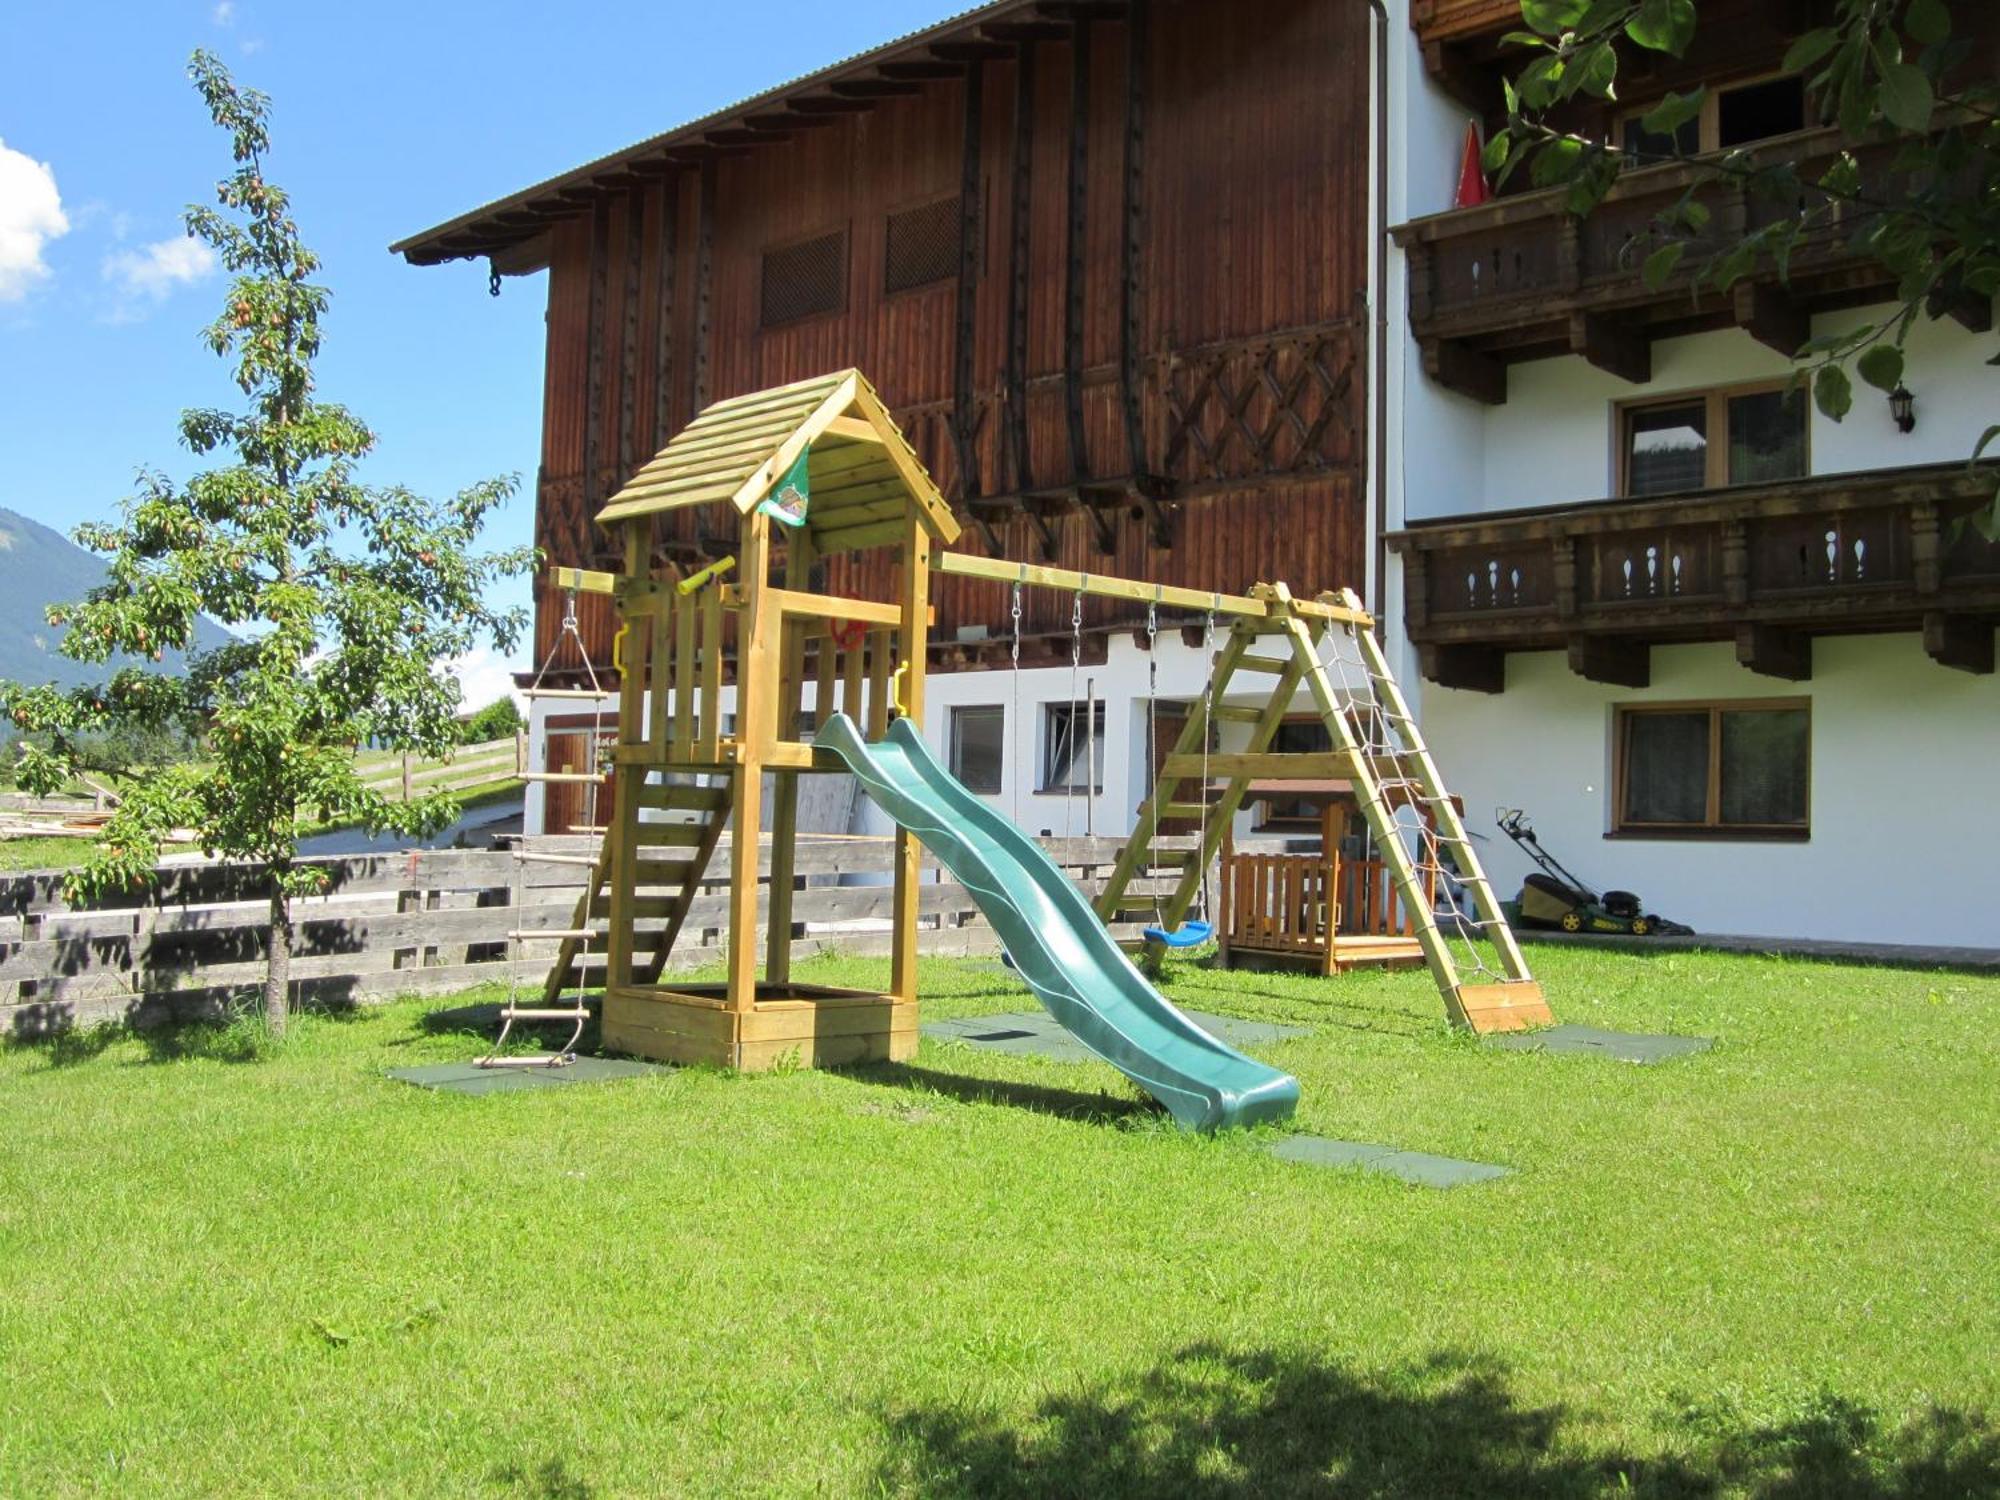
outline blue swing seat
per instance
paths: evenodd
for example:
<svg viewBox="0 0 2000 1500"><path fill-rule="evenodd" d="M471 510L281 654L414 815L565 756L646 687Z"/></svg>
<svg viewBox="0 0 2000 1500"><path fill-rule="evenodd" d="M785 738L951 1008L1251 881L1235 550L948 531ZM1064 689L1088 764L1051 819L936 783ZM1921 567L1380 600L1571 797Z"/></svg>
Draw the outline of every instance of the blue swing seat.
<svg viewBox="0 0 2000 1500"><path fill-rule="evenodd" d="M1143 937L1150 942L1157 942L1171 948L1190 948L1198 946L1212 938L1214 930L1213 924L1203 920L1184 921L1179 927L1170 931L1158 926L1149 926L1143 930Z"/></svg>

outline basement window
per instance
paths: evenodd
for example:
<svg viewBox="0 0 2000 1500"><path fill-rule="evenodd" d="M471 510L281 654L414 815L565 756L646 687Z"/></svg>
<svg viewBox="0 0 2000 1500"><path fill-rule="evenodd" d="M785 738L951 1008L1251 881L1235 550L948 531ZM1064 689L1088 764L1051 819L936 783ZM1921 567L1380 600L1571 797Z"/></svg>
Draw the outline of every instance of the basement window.
<svg viewBox="0 0 2000 1500"><path fill-rule="evenodd" d="M1615 718L1614 824L1617 833L1656 836L1734 836L1804 838L1809 834L1810 768L1810 714L1809 699L1619 706Z"/></svg>
<svg viewBox="0 0 2000 1500"><path fill-rule="evenodd" d="M952 775L972 792L989 795L1001 792L1004 748L1005 711L1003 706L953 706L950 716L949 764Z"/></svg>
<svg viewBox="0 0 2000 1500"><path fill-rule="evenodd" d="M960 266L961 204L954 195L892 213L887 217L884 283L885 293L892 294L956 278Z"/></svg>
<svg viewBox="0 0 2000 1500"><path fill-rule="evenodd" d="M763 251L760 281L760 329L772 329L813 316L837 312L845 306L847 238L845 230L838 230Z"/></svg>
<svg viewBox="0 0 2000 1500"><path fill-rule="evenodd" d="M1043 760L1044 781L1038 792L1046 794L1102 793L1105 756L1105 722L1104 703L1094 704L1094 712L1087 705L1065 702L1045 705Z"/></svg>

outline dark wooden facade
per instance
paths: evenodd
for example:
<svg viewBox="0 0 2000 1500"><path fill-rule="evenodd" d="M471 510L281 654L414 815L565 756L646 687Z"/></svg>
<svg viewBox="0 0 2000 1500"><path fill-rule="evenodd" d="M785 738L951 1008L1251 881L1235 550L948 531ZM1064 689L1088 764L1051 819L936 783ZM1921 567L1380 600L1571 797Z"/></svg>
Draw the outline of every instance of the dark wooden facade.
<svg viewBox="0 0 2000 1500"><path fill-rule="evenodd" d="M1318 0L1097 0L996 5L559 181L397 247L417 262L490 254L501 271L549 267L549 325L537 539L555 562L594 562L605 544L590 517L620 482L709 401L853 364L869 373L965 523L971 550L1204 588L1240 589L1260 578L1286 578L1298 592L1363 584L1367 233L1368 8ZM845 238L838 309L764 327L766 252L835 232ZM930 204L959 233L950 274L905 291L885 289L888 218ZM940 578L933 644L939 666L975 656L977 630L1008 631L1004 590ZM659 548L681 562L725 549L695 514L663 520ZM866 553L831 563L830 588L886 598L890 580ZM1048 638L1068 632L1070 600L1030 590L1023 633ZM1129 606L1086 601L1086 629L1101 632L1133 621ZM593 656L608 652L609 614L585 614ZM553 643L560 610L542 609L537 651Z"/></svg>

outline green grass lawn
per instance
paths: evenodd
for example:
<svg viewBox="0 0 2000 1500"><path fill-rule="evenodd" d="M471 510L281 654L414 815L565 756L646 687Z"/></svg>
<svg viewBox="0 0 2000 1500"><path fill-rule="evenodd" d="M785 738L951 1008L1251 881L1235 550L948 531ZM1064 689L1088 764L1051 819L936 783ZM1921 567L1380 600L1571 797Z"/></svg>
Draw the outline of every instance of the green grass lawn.
<svg viewBox="0 0 2000 1500"><path fill-rule="evenodd" d="M82 863L91 850L94 841L87 837L53 836L31 836L0 841L0 871L66 869Z"/></svg>
<svg viewBox="0 0 2000 1500"><path fill-rule="evenodd" d="M386 1067L476 1056L478 1038L429 1029L417 1003L307 1021L275 1049L241 1028L146 1039L104 1032L0 1052L1 1493L1264 1495L1954 1496L2000 1492L2000 1105L2000 980L1709 955L1534 952L1563 1020L1716 1037L1711 1052L1655 1067L1487 1049L1447 1032L1422 974L1323 981L1181 970L1169 989L1188 1005L1315 1028L1261 1051L1304 1083L1299 1129L1511 1165L1512 1177L1446 1192L1274 1160L1260 1138L1178 1135L1112 1071L928 1043L911 1066L742 1078L702 1070L480 1098L429 1093L385 1080ZM1020 1009L1027 997L993 966L927 961L929 1015ZM800 977L879 984L882 964L822 960Z"/></svg>

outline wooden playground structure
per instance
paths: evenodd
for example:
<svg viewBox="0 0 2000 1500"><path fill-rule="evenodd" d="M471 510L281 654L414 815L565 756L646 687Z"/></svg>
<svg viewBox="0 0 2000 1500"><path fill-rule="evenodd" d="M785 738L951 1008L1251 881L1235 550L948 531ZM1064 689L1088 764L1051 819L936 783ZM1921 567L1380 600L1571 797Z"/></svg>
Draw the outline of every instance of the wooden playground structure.
<svg viewBox="0 0 2000 1500"><path fill-rule="evenodd" d="M544 782L611 785L605 840L570 930L529 935L562 943L539 1004L503 1008L506 1020L577 1020L585 1014L577 957L599 943L604 951L603 1045L650 1058L748 1069L906 1058L917 1048L918 841L896 833L890 982L882 993L800 984L791 978L793 863L800 777L847 769L811 739L811 726L838 710L875 742L895 715L922 722L932 573L1139 602L1227 624L1208 689L1192 709L1096 906L1101 917L1117 915L1164 819L1196 819L1202 832L1158 912L1168 929L1186 920L1229 826L1253 782L1343 777L1396 885L1452 1021L1484 1032L1545 1024L1550 1016L1372 633L1372 621L1351 592L1296 600L1282 583L1259 583L1246 594L1213 593L941 551L961 528L866 378L850 370L712 404L613 496L596 519L623 542L620 574L557 568L559 588L612 595L621 616L617 738L608 766L530 775ZM723 829L769 827L769 882L760 903L760 839L732 838L726 980L710 984L668 981L665 965ZM738 536L735 557L688 576L660 576L652 566L655 517L691 505L725 508ZM891 548L897 563L895 598L867 601L813 591L814 563L835 553ZM1328 728L1334 750L1305 756L1267 748L1301 687ZM1451 922L1468 941L1455 945L1430 904L1441 861L1449 866L1471 905ZM1264 687L1256 708L1223 702L1239 675ZM1244 749L1215 753L1209 739L1227 722L1247 731ZM1320 649L1334 642L1359 678L1339 686ZM1425 809L1414 855L1397 808ZM725 663L734 663L735 722L724 715ZM587 689L546 689L542 696L587 697Z"/></svg>

